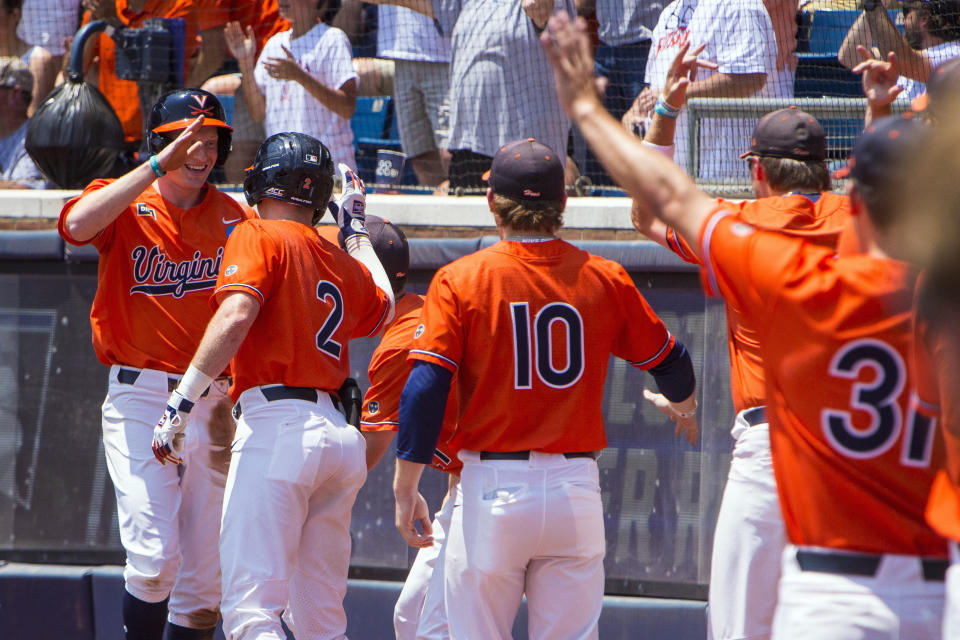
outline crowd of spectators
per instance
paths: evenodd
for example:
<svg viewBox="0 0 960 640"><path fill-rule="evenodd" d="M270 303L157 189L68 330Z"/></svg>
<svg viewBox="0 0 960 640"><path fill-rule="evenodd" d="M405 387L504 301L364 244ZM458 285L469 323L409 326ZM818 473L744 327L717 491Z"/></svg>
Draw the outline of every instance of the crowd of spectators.
<svg viewBox="0 0 960 640"><path fill-rule="evenodd" d="M235 151L216 180L239 184L261 140L278 131L300 131L323 139L337 160L357 168L353 127L358 95L391 95L396 136L419 185L461 193L480 192L493 155L505 141L532 136L553 148L566 160L568 188L584 173L593 184L610 184L555 99L552 72L537 40L551 14L563 10L593 18L597 74L606 79L605 105L629 130L642 135L653 114L656 98L676 50L686 42L707 45L701 57L718 65L716 70L702 70L689 89L690 98L793 98L799 12L859 11L837 52L839 64L851 69L863 59L858 46L881 60L893 51L899 63L903 101L923 93L925 81L936 66L960 54L960 0L534 0L338 0L28 0L0 0L0 56L21 60L31 81L5 109L29 95L26 116L31 116L63 75L73 35L82 24L101 19L121 30L143 27L150 18L181 19L184 29L182 84L205 88L231 103ZM123 125L127 151L118 161L115 173L126 171L144 145L142 105L153 98L140 83L118 77L116 32L107 30L86 41L83 77L102 91ZM689 168L700 181L718 183L745 182L746 166L736 154L747 145L753 117L709 117L699 123L698 162ZM685 108L678 111L676 161L685 164L690 146ZM4 123L6 159L16 138L11 119ZM20 184L36 188L49 183L30 179ZM890 11L861 11L865 5L880 5ZM2 175L11 176L12 167L2 166Z"/></svg>

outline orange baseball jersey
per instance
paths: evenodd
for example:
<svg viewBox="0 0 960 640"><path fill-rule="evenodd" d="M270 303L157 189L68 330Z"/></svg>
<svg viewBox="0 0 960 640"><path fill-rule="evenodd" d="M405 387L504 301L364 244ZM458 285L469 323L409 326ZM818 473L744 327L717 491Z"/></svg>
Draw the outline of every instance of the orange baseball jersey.
<svg viewBox="0 0 960 640"><path fill-rule="evenodd" d="M938 422L946 453L945 468L939 470L932 486L927 506L926 517L931 526L943 536L960 541L960 434L956 433L960 425L960 405L956 396L957 383L960 379L960 371L956 370L960 362L960 344L953 335L954 325L949 322L942 324L949 329L935 331L918 315L915 319L914 349L915 392L913 399L917 413L928 420L932 428L937 428Z"/></svg>
<svg viewBox="0 0 960 640"><path fill-rule="evenodd" d="M334 244L321 238L314 228L294 221L253 219L237 226L226 245L216 291L211 303L216 307L227 293L239 291L255 296L261 305L259 314L230 364L235 381L229 392L235 401L244 390L260 385L279 384L336 391L349 374L348 341L353 338L372 335L379 331L390 310L390 298L377 287L365 267Z"/></svg>
<svg viewBox="0 0 960 640"><path fill-rule="evenodd" d="M761 344L774 470L788 537L792 543L877 553L945 556L945 542L925 523L923 509L936 469L943 464L943 445L932 429L911 410L909 364L912 339L912 293L917 274L906 264L865 255L836 258L834 251L787 235L760 230L721 210L708 217L701 231L700 245L705 264L702 273L704 288L711 295L723 294L754 326Z"/></svg>
<svg viewBox="0 0 960 640"><path fill-rule="evenodd" d="M243 219L256 215L253 210L209 186L201 203L189 209L181 209L168 202L151 186L112 222L89 242L79 242L68 234L64 226L67 215L79 198L110 184L113 180L95 180L80 195L68 201L61 212L58 227L60 235L71 244L92 244L99 250L98 285L91 312L93 343L98 359L105 364L117 364L182 373L188 367L212 314L207 301L215 286L227 237L233 227Z"/></svg>
<svg viewBox="0 0 960 640"><path fill-rule="evenodd" d="M361 431L397 431L399 424L399 401L412 366L407 356L413 342L416 329L420 321L420 313L425 297L407 292L397 303L395 320L385 329L383 336L371 359L368 370L370 385L364 397L361 424ZM442 471L458 473L463 464L448 443L453 432L458 410L455 386L448 399L442 429L431 465Z"/></svg>
<svg viewBox="0 0 960 640"><path fill-rule="evenodd" d="M98 87L114 109L123 127L125 138L128 142L143 139L143 116L141 112L136 82L118 78L116 74L116 45L110 36L101 32L96 41L96 53L99 57L98 76ZM127 0L116 0L116 9L118 17L124 27L141 29L148 18L184 18L186 28L185 51L185 79L190 60L196 51L198 28L194 4L194 0L147 0L140 12L135 12L129 8ZM90 20L88 11L83 20L84 25Z"/></svg>
<svg viewBox="0 0 960 640"><path fill-rule="evenodd" d="M581 251L563 240L533 242L504 241L453 262L439 270L430 285L410 357L437 364L455 372L460 405L458 423L451 444L455 449L502 451L536 450L553 453L600 450L607 445L602 413L603 389L611 353L645 370L659 364L674 346L674 339L619 264Z"/></svg>
<svg viewBox="0 0 960 640"><path fill-rule="evenodd" d="M840 234L850 216L848 196L829 193L824 193L815 201L802 194L791 194L737 202L718 200L719 204L731 211L743 221L764 229L784 232L805 238L809 241L833 249L836 245ZM726 308L729 354L731 373L731 391L736 412L765 404L763 367L757 335L749 320L737 311L734 305L727 303ZM671 228L666 233L667 245L684 260L699 265L701 260L683 239Z"/></svg>

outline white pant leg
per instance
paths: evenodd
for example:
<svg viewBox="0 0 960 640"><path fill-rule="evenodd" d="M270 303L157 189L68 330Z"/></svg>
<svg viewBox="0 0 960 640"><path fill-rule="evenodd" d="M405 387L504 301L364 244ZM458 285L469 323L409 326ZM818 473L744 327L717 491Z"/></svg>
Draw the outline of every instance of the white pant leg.
<svg viewBox="0 0 960 640"><path fill-rule="evenodd" d="M284 619L296 637L318 640L345 639L347 620L342 601L346 593L351 550L350 521L355 499L366 478L366 443L359 431L346 423L342 415L334 410L331 418L317 430L319 436L310 455L316 458L314 488L309 500L307 516L290 582L289 603Z"/></svg>
<svg viewBox="0 0 960 640"><path fill-rule="evenodd" d="M529 461L480 461L477 452L460 451L464 466L461 476L462 508L454 512L445 552L445 595L452 638L508 639L523 592L527 588L530 638L594 638L603 594L602 561L605 547L597 465L590 459L568 459L561 455L532 453Z"/></svg>
<svg viewBox="0 0 960 640"><path fill-rule="evenodd" d="M528 608L528 637L532 640L588 640L598 638L598 622L603 603L605 539L598 466L594 460L585 458L566 459L562 456L544 457L544 463L548 465L546 483L547 498L543 534L539 547L528 565L525 590ZM536 464L538 455L535 451L531 457L531 464Z"/></svg>
<svg viewBox="0 0 960 640"><path fill-rule="evenodd" d="M396 640L413 640L417 638L448 638L445 610L443 606L442 553L455 502L455 495L449 495L444 501L432 524L433 545L419 550L406 579L402 590L394 609L394 626ZM442 635L437 636L431 630L439 622ZM432 589L435 596L430 600L428 612L428 593ZM424 619L425 616L439 619L428 621Z"/></svg>
<svg viewBox="0 0 960 640"><path fill-rule="evenodd" d="M772 639L777 640L924 640L940 637L944 604L943 582L923 580L920 559L914 556L885 555L875 576L856 576L801 570L796 559L796 547L788 544L784 551L778 604L775 615Z"/></svg>
<svg viewBox="0 0 960 640"><path fill-rule="evenodd" d="M215 627L219 617L220 587L219 538L223 499L230 456L230 445L234 437L235 423L230 413L233 403L227 394L229 384L226 380L212 383L209 392L196 403L188 428L195 440L184 454L184 467L181 479L180 537L182 562L170 597L169 608L169 621L182 626L205 629Z"/></svg>
<svg viewBox="0 0 960 640"><path fill-rule="evenodd" d="M951 560L951 564L946 574L945 587L945 607L943 619L943 640L954 640L960 637L960 547L957 542L951 541L949 545Z"/></svg>
<svg viewBox="0 0 960 640"><path fill-rule="evenodd" d="M462 498L459 492L459 481L452 488L449 500L453 505L448 514L444 514L442 519L438 517L438 524L442 526L444 531L444 541L425 595L423 608L417 630L417 640L448 640L450 636L449 622L447 618L444 583L447 532L451 524L454 511L460 510L462 506Z"/></svg>
<svg viewBox="0 0 960 640"><path fill-rule="evenodd" d="M459 491L462 497L462 507L454 511L447 537L444 565L444 595L451 639L508 640L523 595L526 567L535 550L543 526L542 515L544 511L543 470L530 470L527 461L480 462L476 452L460 451L463 462Z"/></svg>
<svg viewBox="0 0 960 640"><path fill-rule="evenodd" d="M785 529L773 472L768 424L748 426L739 414L734 428L737 438L717 520L713 542L708 600L710 632L715 640L767 640L770 636L776 600L782 552L786 543Z"/></svg>
<svg viewBox="0 0 960 640"><path fill-rule="evenodd" d="M166 374L143 372L150 380L138 379L139 385L122 384L117 381L117 366L111 369L107 395L102 407L102 432L107 467L115 490L121 542L126 553L124 576L126 590L135 597L146 602L159 602L167 598L174 583L180 559L180 530L178 517L181 501L178 470L176 465L161 465L152 453L153 430L166 405L168 395Z"/></svg>
<svg viewBox="0 0 960 640"><path fill-rule="evenodd" d="M239 402L243 413L238 422L224 503L220 547L223 572L223 626L227 638L285 639L279 616L287 608L291 624L301 629L303 638L341 637L346 626L341 607L350 551L349 528L351 505L365 477L365 450L361 436L337 412L326 394L321 393L318 404L297 400L266 401L258 387L242 393ZM315 592L322 600L307 606L304 583L314 579L309 589L317 589L322 582L325 590ZM344 627L316 636L318 625L339 626ZM317 580L318 571L328 571L326 579ZM331 604L330 593L339 593L339 600ZM330 608L340 610L329 623Z"/></svg>

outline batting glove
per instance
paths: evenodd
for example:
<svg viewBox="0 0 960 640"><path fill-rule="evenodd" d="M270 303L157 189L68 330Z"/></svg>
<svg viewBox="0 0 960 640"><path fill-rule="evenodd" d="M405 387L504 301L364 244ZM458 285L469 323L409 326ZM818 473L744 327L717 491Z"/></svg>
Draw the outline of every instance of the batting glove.
<svg viewBox="0 0 960 640"><path fill-rule="evenodd" d="M344 240L355 235L370 236L365 226L365 187L359 176L343 163L339 163L338 169L342 182L342 192L335 202L330 202L330 209L337 221L342 233Z"/></svg>
<svg viewBox="0 0 960 640"><path fill-rule="evenodd" d="M152 447L154 455L161 464L168 462L179 465L182 461L181 455L183 450L185 438L185 431L194 403L188 400L177 391L173 391L170 396L164 414L155 428Z"/></svg>

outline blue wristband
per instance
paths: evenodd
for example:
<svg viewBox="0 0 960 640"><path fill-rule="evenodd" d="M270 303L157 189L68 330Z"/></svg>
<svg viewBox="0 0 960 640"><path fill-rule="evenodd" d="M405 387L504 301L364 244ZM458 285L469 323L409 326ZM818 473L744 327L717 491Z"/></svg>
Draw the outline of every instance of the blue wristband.
<svg viewBox="0 0 960 640"><path fill-rule="evenodd" d="M657 101L654 108L655 113L667 118L676 119L680 113L681 109L672 107L665 102L661 96Z"/></svg>
<svg viewBox="0 0 960 640"><path fill-rule="evenodd" d="M158 161L157 155L152 155L149 160L150 166L156 177L163 177L167 173L160 168Z"/></svg>

